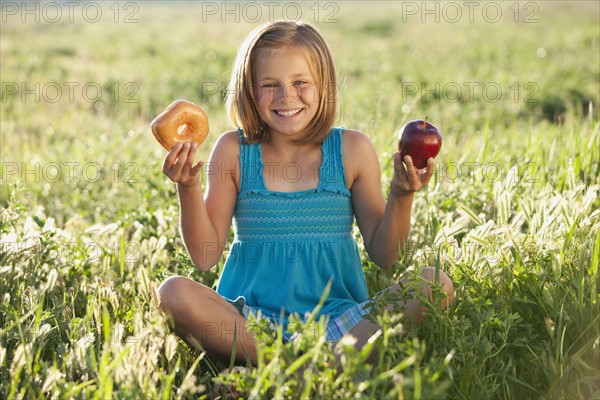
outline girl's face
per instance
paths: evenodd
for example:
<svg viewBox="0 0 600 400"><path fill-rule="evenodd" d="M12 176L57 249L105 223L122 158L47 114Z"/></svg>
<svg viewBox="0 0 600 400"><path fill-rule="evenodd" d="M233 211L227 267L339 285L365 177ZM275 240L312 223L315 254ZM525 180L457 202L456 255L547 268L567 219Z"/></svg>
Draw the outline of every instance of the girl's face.
<svg viewBox="0 0 600 400"><path fill-rule="evenodd" d="M258 113L265 123L269 126L271 134L280 134L290 137L297 136L313 119L317 112L319 104L319 96L315 79L311 72L308 61L302 51L293 47L289 47L281 49L263 49L258 51L254 66L254 86L257 102Z"/></svg>

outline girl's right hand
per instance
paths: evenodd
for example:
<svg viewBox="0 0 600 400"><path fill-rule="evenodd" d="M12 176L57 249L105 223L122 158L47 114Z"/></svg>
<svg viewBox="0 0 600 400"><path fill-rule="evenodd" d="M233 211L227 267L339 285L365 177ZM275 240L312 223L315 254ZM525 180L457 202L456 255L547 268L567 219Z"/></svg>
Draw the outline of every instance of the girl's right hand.
<svg viewBox="0 0 600 400"><path fill-rule="evenodd" d="M194 142L188 142L184 143L178 143L174 145L165 158L162 171L167 176L174 182L185 187L192 187L198 184L203 161L200 161L194 165L193 165L198 144Z"/></svg>

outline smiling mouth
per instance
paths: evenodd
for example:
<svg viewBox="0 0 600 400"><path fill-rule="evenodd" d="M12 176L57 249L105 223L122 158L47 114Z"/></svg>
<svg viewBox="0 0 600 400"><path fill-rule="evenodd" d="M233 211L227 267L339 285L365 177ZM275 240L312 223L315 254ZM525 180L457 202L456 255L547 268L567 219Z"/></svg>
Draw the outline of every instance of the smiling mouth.
<svg viewBox="0 0 600 400"><path fill-rule="evenodd" d="M291 117L297 114L304 109L300 108L297 108L299 109L289 110L272 110L278 115L284 117Z"/></svg>

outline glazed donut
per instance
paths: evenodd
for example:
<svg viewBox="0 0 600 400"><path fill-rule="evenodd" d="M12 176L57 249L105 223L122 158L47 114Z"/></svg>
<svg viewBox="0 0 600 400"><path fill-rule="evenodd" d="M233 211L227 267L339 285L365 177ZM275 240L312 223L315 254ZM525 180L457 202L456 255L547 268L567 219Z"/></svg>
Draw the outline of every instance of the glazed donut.
<svg viewBox="0 0 600 400"><path fill-rule="evenodd" d="M176 100L152 121L151 128L153 134L158 142L168 151L178 142L185 142L192 141L202 145L207 136L209 129L207 116L203 109L191 102L184 100Z"/></svg>

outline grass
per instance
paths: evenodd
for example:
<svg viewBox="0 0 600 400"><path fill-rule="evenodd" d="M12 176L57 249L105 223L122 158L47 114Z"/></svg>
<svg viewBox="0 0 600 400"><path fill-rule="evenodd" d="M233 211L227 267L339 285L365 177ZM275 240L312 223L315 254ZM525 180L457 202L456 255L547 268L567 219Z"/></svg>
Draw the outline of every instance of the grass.
<svg viewBox="0 0 600 400"><path fill-rule="evenodd" d="M168 322L157 310L155 287L172 274L185 275L210 286L216 284L224 259L211 272L201 273L192 266L178 233L178 209L174 187L160 172L164 152L149 133L148 122L175 98L187 98L203 105L211 119L211 134L198 157L205 159L219 133L228 129L222 97L236 49L253 24L222 23L216 16L201 23L202 5L182 2L178 7L139 3L137 9L121 9L120 22L128 11L136 10L136 24L115 23L109 8L97 24L76 17L74 22L37 23L10 16L1 26L1 111L0 312L0 398L210 398L217 382L234 384L249 398L447 398L451 399L600 398L600 304L598 262L600 255L600 162L598 5L594 2L537 3L536 23L514 23L511 4L501 3L504 18L492 24L476 13L474 23L421 20L403 12L402 3L386 2L355 4L337 3L336 24L322 21L333 9L320 8L319 27L334 51L341 82L340 124L367 132L378 150L383 174L383 189L387 191L396 132L405 121L426 116L443 130L444 146L437 160L436 180L415 197L410 243L392 271L380 271L360 248L370 293L375 293L428 264L444 270L455 282L457 299L444 315L431 304L427 321L406 340L398 316L381 311L371 316L385 329L371 344L380 350L372 372L365 362L367 352L356 352L348 341L332 347L318 334L321 321L292 324L305 333L300 343L284 344L275 336L264 334L259 349L262 362L257 368L220 373L228 365L187 346L169 331ZM336 377L333 359L342 353L344 372ZM299 367L310 371L304 383L296 379ZM531 10L519 3L521 17ZM56 85L63 93L55 100Z"/></svg>

